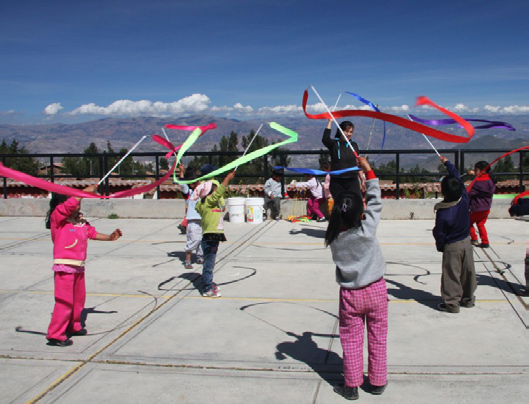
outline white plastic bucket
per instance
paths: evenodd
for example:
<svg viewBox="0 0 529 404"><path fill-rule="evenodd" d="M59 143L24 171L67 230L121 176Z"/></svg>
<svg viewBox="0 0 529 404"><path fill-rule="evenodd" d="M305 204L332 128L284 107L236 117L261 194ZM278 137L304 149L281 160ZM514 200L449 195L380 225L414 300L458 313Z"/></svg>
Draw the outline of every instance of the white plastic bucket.
<svg viewBox="0 0 529 404"><path fill-rule="evenodd" d="M235 197L231 198L227 199L229 218L230 223L244 223L245 219L245 198L241 197Z"/></svg>
<svg viewBox="0 0 529 404"><path fill-rule="evenodd" d="M264 206L264 198L247 198L245 202L246 212L246 219L248 223L258 224L263 222Z"/></svg>

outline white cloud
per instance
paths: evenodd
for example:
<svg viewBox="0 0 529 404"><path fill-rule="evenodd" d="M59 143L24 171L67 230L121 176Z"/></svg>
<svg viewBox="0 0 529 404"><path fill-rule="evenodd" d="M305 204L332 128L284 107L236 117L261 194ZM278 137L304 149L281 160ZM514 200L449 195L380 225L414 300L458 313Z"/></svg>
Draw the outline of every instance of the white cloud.
<svg viewBox="0 0 529 404"><path fill-rule="evenodd" d="M501 109L501 107L497 106L485 105L484 110L491 113L498 113Z"/></svg>
<svg viewBox="0 0 529 404"><path fill-rule="evenodd" d="M296 115L301 114L302 110L301 106L293 105L282 105L284 106L267 107L263 107L258 109L257 111L259 115L263 115L265 116L270 115L285 116Z"/></svg>
<svg viewBox="0 0 529 404"><path fill-rule="evenodd" d="M528 114L529 112L529 106L522 106L514 105L513 106L503 107L501 111L507 114Z"/></svg>
<svg viewBox="0 0 529 404"><path fill-rule="evenodd" d="M405 114L409 113L411 109L409 105L404 104L399 106L394 106L387 108L381 108L382 111L392 114Z"/></svg>
<svg viewBox="0 0 529 404"><path fill-rule="evenodd" d="M490 113L501 114L528 114L529 112L529 106L523 106L515 105L503 107L498 106L486 105L484 108L484 110Z"/></svg>
<svg viewBox="0 0 529 404"><path fill-rule="evenodd" d="M44 114L48 115L49 116L53 116L59 113L63 108L61 104L59 103L51 103L53 104L49 104L44 110Z"/></svg>
<svg viewBox="0 0 529 404"><path fill-rule="evenodd" d="M244 106L240 103L236 103L233 107L233 110L237 112L237 113L241 113L246 114L251 113L255 110L250 106Z"/></svg>
<svg viewBox="0 0 529 404"><path fill-rule="evenodd" d="M209 109L209 105L212 101L206 95L200 94L194 94L171 103L159 102L154 102L146 100L135 101L129 100L118 100L105 107L98 106L93 103L83 105L68 113L71 115L96 115L119 116L161 116L185 114L202 113Z"/></svg>

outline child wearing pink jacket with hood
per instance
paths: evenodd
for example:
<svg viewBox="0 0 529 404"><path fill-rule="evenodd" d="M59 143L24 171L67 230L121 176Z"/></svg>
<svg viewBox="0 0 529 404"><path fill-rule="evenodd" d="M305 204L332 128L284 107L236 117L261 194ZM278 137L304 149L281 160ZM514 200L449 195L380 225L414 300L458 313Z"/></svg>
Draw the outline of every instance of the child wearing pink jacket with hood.
<svg viewBox="0 0 529 404"><path fill-rule="evenodd" d="M88 239L107 241L115 241L122 236L121 230L117 229L110 235L100 233L83 218L80 209L81 198L57 194L53 194L50 203L50 209L47 214L46 227L51 230L51 235L54 246L53 250L54 264L52 268L54 272L54 288L55 304L51 320L46 337L49 345L62 347L72 345L73 341L68 336L74 336L87 335L87 330L81 326L81 316L86 297L85 280L84 273ZM96 190L96 186L90 186L84 190L91 193Z"/></svg>

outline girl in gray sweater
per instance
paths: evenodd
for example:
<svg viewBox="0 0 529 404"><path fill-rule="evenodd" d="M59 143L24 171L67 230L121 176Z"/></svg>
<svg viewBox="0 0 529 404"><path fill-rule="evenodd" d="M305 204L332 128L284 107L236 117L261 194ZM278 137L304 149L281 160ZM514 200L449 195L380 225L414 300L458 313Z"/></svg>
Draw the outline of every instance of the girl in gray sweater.
<svg viewBox="0 0 529 404"><path fill-rule="evenodd" d="M369 383L368 390L373 394L382 394L387 384L387 353L388 299L384 277L386 265L375 233L380 220L382 204L379 182L366 159L360 156L358 162L366 177L366 207L365 212L361 196L356 193L344 193L335 201L325 238L326 245L330 246L333 258L336 265L336 278L340 286L340 305L339 312L340 338L343 348L344 384L335 387L334 391L350 400L358 398L358 387L363 384L363 338L365 325L368 333L368 373Z"/></svg>

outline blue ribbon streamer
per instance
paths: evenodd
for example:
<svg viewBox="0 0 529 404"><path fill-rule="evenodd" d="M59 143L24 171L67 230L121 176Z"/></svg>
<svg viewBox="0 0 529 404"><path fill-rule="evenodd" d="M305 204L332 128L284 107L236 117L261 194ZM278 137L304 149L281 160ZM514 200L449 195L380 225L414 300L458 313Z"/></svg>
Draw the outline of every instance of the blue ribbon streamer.
<svg viewBox="0 0 529 404"><path fill-rule="evenodd" d="M354 171L360 171L360 168L356 166L344 169L332 171L326 171L313 169L303 168L293 168L280 166L276 166L272 168L275 170L286 169L286 170L300 173L305 174L317 176L323 176L328 174L333 175L339 175L347 172Z"/></svg>
<svg viewBox="0 0 529 404"><path fill-rule="evenodd" d="M375 111L377 112L381 112L378 107L377 107L371 102L367 100L359 95L352 92L350 92L346 91L346 93L351 95L366 105L367 105ZM386 137L386 123L387 122L383 121L383 137L379 154L376 156L374 160L378 159L378 158L381 154L381 153L384 148Z"/></svg>

